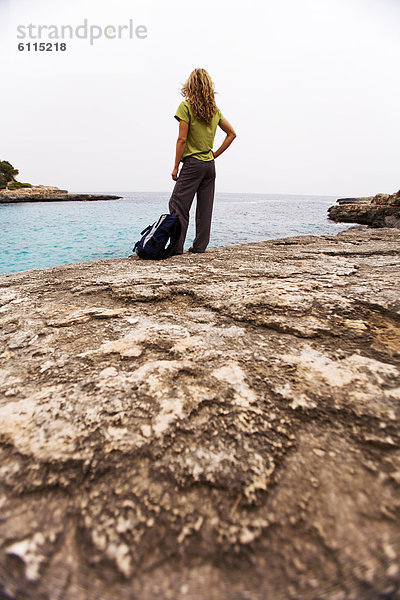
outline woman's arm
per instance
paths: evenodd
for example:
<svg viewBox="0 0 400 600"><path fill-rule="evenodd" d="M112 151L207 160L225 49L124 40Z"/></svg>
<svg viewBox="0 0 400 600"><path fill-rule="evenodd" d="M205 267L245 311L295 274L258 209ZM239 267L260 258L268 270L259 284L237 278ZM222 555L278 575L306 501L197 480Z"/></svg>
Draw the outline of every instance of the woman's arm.
<svg viewBox="0 0 400 600"><path fill-rule="evenodd" d="M179 129L178 138L176 144L176 150L175 163L174 168L171 175L173 180L176 181L178 178L178 168L186 146L188 130L189 130L189 124L182 120L179 120Z"/></svg>
<svg viewBox="0 0 400 600"><path fill-rule="evenodd" d="M212 153L215 159L222 154L230 145L235 138L236 134L233 128L229 122L224 118L219 125L223 131L227 134L225 139L219 148L214 152Z"/></svg>

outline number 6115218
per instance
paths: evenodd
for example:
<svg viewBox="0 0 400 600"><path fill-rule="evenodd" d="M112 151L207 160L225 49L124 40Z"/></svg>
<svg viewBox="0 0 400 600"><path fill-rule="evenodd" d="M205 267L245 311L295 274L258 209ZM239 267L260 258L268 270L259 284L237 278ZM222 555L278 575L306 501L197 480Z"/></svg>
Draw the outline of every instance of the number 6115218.
<svg viewBox="0 0 400 600"><path fill-rule="evenodd" d="M18 50L22 52L23 51L47 52L56 51L66 51L67 48L66 43L52 43L50 42L46 43L42 42L38 43L37 42L33 43L30 42L26 43L22 43L18 44Z"/></svg>

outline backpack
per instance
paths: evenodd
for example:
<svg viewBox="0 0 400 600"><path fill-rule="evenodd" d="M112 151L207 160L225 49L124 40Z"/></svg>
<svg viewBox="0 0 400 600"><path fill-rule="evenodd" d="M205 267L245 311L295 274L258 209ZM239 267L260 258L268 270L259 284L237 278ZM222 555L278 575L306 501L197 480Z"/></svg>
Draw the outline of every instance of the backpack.
<svg viewBox="0 0 400 600"><path fill-rule="evenodd" d="M181 234L181 225L178 216L174 214L163 214L156 222L146 228L141 233L142 237L134 246L133 250L141 259L159 260L167 258L173 253Z"/></svg>

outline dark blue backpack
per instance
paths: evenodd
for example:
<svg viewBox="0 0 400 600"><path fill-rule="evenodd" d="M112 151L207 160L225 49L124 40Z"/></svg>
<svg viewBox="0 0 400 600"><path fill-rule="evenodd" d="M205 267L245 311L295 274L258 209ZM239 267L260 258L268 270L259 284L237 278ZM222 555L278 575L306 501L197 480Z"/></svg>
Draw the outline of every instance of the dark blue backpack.
<svg viewBox="0 0 400 600"><path fill-rule="evenodd" d="M181 225L178 216L173 214L163 214L156 222L149 226L141 232L142 237L140 241L136 242L133 250L141 259L159 260L167 258L173 253L181 234Z"/></svg>

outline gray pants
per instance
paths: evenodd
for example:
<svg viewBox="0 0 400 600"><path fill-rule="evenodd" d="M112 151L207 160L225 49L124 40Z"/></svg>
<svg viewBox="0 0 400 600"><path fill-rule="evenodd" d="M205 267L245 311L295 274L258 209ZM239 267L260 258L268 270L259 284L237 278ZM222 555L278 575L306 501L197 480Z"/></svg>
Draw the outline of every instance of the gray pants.
<svg viewBox="0 0 400 600"><path fill-rule="evenodd" d="M189 212L195 195L197 192L196 218L196 236L192 246L195 252L204 252L209 242L215 186L215 161L203 161L191 156L184 158L182 167L174 188L169 203L169 209L171 213L175 212L179 218L182 227L182 231L180 239L176 248L177 253L183 252L183 248L189 222Z"/></svg>

